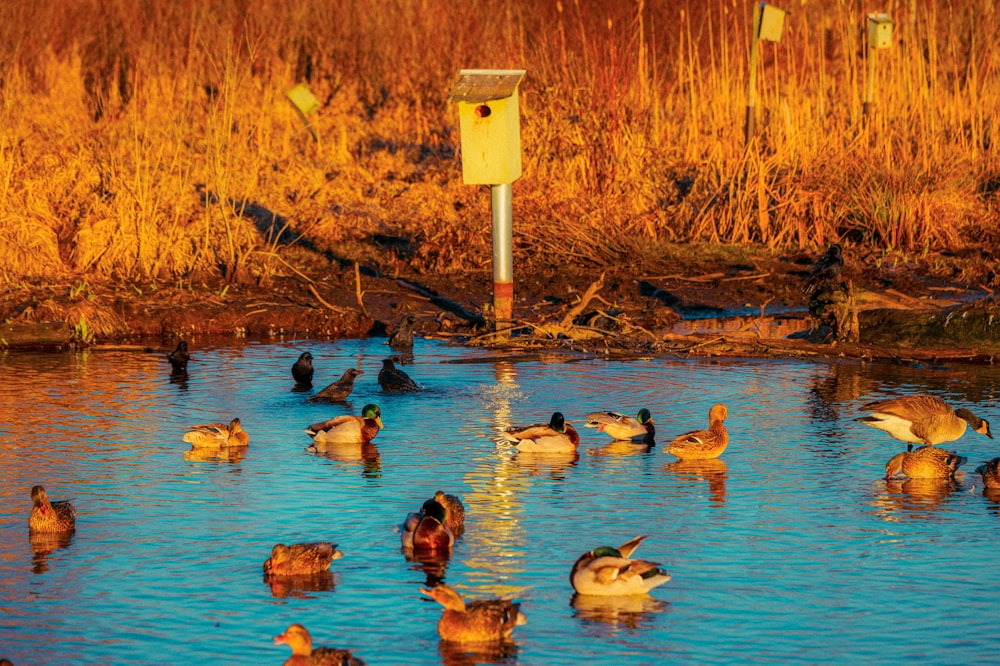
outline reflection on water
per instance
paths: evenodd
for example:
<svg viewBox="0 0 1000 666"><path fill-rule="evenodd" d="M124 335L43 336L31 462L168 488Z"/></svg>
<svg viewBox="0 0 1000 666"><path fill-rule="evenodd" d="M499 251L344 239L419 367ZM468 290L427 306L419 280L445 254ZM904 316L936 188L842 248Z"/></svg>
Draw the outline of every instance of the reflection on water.
<svg viewBox="0 0 1000 666"><path fill-rule="evenodd" d="M669 603L655 598L649 595L603 596L574 594L570 603L575 610L574 617L592 625L596 630L595 635L613 636L620 629L638 630L652 624L656 614L669 610Z"/></svg>
<svg viewBox="0 0 1000 666"><path fill-rule="evenodd" d="M387 348L380 340L331 342L247 343L216 348L194 343L187 378L171 377L163 355L122 352L0 355L6 386L0 397L0 647L14 663L160 663L215 664L222 644L226 663L268 663L280 659L269 638L293 622L327 624L329 638L373 664L505 664L802 662L884 663L884 645L894 644L893 660L944 663L978 662L997 647L992 624L1000 605L993 592L1000 492L983 490L979 475L960 475L957 481L884 481L884 463L899 447L895 440L856 421L864 402L903 393L930 392L996 421L1000 369L841 362L648 358L620 362L551 351L507 357L417 340L411 365L426 389L418 394L385 395L375 381ZM662 433L689 431L717 401L729 405L730 448L717 460L676 462L661 446L618 442L582 428L579 452L555 455L524 453L493 441L498 428L559 410L573 423L611 404L649 407ZM568 574L578 555L597 543L623 543L639 534L650 534L646 559L661 562L674 578L650 595L611 600L575 597ZM310 402L317 389L293 392L288 368L304 350L314 355L314 387L331 384L349 367L363 369L351 397L353 404L379 403L386 426L374 443L309 452L305 426L357 408ZM443 644L435 631L442 607L417 592L444 579L469 599L518 598L529 620L507 644L471 647ZM466 528L449 557L417 557L400 550L399 520L438 490L460 495L466 507ZM345 554L331 574L261 580L261 563L274 544L333 540ZM71 535L27 538L31 486L39 483L77 508L77 531ZM251 437L247 449L192 452L181 438L189 424L216 422L238 415ZM948 447L976 462L1000 456L1000 443L968 434Z"/></svg>

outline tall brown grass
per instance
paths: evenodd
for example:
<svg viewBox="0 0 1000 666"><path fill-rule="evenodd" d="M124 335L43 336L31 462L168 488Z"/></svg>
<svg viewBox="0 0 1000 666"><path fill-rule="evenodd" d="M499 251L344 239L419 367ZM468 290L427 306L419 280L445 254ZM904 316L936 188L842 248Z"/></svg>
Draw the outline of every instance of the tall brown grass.
<svg viewBox="0 0 1000 666"><path fill-rule="evenodd" d="M69 0L59 3L11 0L0 5L0 280L9 285L32 280L72 283L84 272L129 282L262 281L283 267L276 259L290 238L345 260L376 264L381 271L444 271L489 265L489 195L461 182L457 113L446 92L463 67L525 68L521 97L524 176L514 186L516 245L598 265L655 253L663 242L703 241L774 248L809 247L840 239L888 250L923 252L992 242L1000 235L998 133L1000 118L1000 20L992 0L888 3L895 22L893 48L877 53L875 114L862 117L865 68L864 16L872 7L856 0L791 2L782 43L760 43L757 135L746 147L743 132L752 3L742 0L600 2L596 0L465 2L461 8L443 0L260 0ZM323 105L310 119L315 141L284 95L297 82L306 82Z"/></svg>

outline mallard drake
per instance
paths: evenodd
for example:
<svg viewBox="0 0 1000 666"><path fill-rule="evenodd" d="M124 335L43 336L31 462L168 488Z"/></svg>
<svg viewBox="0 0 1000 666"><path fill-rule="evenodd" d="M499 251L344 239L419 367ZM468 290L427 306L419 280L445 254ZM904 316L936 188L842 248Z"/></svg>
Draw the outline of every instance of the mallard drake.
<svg viewBox="0 0 1000 666"><path fill-rule="evenodd" d="M378 382L384 391L389 392L415 392L420 391L420 387L403 371L395 367L394 361L391 358L383 360L383 366L378 375Z"/></svg>
<svg viewBox="0 0 1000 666"><path fill-rule="evenodd" d="M895 455L885 465L887 481L897 473L901 471L911 479L935 479L952 478L957 470L968 459L953 452L929 446L921 446L912 451L908 450Z"/></svg>
<svg viewBox="0 0 1000 666"><path fill-rule="evenodd" d="M381 417L381 410L377 404L367 404L362 410L361 416L345 415L335 417L322 422L311 425L304 431L313 438L314 445L322 448L322 444L341 444L352 443L361 444L370 442L384 426Z"/></svg>
<svg viewBox="0 0 1000 666"><path fill-rule="evenodd" d="M172 367L172 374L178 375L187 373L187 367L190 357L188 350L188 342L181 340L175 349L166 356Z"/></svg>
<svg viewBox="0 0 1000 666"><path fill-rule="evenodd" d="M520 609L520 603L503 599L478 600L467 605L457 591L448 585L441 583L430 589L421 588L420 592L432 598L445 608L437 626L439 636L445 641L464 642L482 642L502 640L509 637L516 626L523 625L527 622L526 616Z"/></svg>
<svg viewBox="0 0 1000 666"><path fill-rule="evenodd" d="M363 373L359 370L352 368L348 368L343 374L340 379L329 385L310 398L310 401L318 401L343 402L349 397L353 390L355 382L355 378Z"/></svg>
<svg viewBox="0 0 1000 666"><path fill-rule="evenodd" d="M570 580L573 587L579 594L613 596L648 593L652 589L669 581L672 577L656 563L630 559L631 554L647 536L638 536L616 548L604 546L589 551L580 556L571 570Z"/></svg>
<svg viewBox="0 0 1000 666"><path fill-rule="evenodd" d="M728 415L728 408L720 403L712 406L709 413L709 428L684 434L674 439L667 450L671 454L682 460L718 458L728 447L728 433L724 426L724 421Z"/></svg>
<svg viewBox="0 0 1000 666"><path fill-rule="evenodd" d="M284 633L274 637L273 641L275 645L282 644L288 645L292 650L292 656L285 662L285 666L365 666L365 662L359 658L354 657L351 650L326 647L313 647L311 635L303 625L293 622Z"/></svg>
<svg viewBox="0 0 1000 666"><path fill-rule="evenodd" d="M409 513L400 529L402 547L423 553L443 553L450 552L455 540L453 532L446 526L446 511L444 507L432 498L424 502L421 511Z"/></svg>
<svg viewBox="0 0 1000 666"><path fill-rule="evenodd" d="M311 353L307 351L302 353L292 366L291 373L296 384L303 386L311 386L314 374L313 357Z"/></svg>
<svg viewBox="0 0 1000 666"><path fill-rule="evenodd" d="M70 532L75 530L75 510L68 500L52 502L48 499L45 488L40 485L34 485L31 491L33 506L29 519L29 532L44 533Z"/></svg>
<svg viewBox="0 0 1000 666"><path fill-rule="evenodd" d="M328 570L332 562L343 557L343 553L332 542L317 542L287 545L279 543L273 546L270 557L263 563L263 574L268 575L294 575L311 574Z"/></svg>
<svg viewBox="0 0 1000 666"><path fill-rule="evenodd" d="M464 531L465 513L464 505L458 496L444 493L441 489L435 493L434 500L445 509L445 526L457 536Z"/></svg>
<svg viewBox="0 0 1000 666"><path fill-rule="evenodd" d="M535 452L567 452L576 450L580 441L579 435L573 426L566 422L562 412L554 412L548 424L537 424L525 427L513 427L505 429L500 433L503 440L514 442L520 451Z"/></svg>
<svg viewBox="0 0 1000 666"><path fill-rule="evenodd" d="M1000 456L984 463L978 467L975 471L981 475L985 488L990 489L1000 489Z"/></svg>
<svg viewBox="0 0 1000 666"><path fill-rule="evenodd" d="M192 444L193 448L211 448L240 447L247 446L249 441L248 433L243 429L239 418L234 418L228 425L222 424L206 424L194 426L185 433L183 440Z"/></svg>
<svg viewBox="0 0 1000 666"><path fill-rule="evenodd" d="M586 427L597 428L598 432L605 432L615 440L652 441L655 435L655 424L648 409L642 407L635 418L615 412L593 412L587 415Z"/></svg>
<svg viewBox="0 0 1000 666"><path fill-rule="evenodd" d="M408 313L400 322L398 326L389 337L388 343L393 350L402 351L412 351L414 343L413 326L415 319L414 315Z"/></svg>
<svg viewBox="0 0 1000 666"><path fill-rule="evenodd" d="M857 419L867 425L886 432L897 440L930 446L959 439L964 433L968 424L977 432L993 439L988 421L978 417L966 408L955 410L940 398L930 395L908 395L867 403L862 408L871 414Z"/></svg>

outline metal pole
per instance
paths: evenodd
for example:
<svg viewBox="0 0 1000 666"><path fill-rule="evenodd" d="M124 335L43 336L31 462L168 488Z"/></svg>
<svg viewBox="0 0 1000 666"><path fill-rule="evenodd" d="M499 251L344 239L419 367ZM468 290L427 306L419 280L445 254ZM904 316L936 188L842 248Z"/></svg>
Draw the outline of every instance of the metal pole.
<svg viewBox="0 0 1000 666"><path fill-rule="evenodd" d="M497 331L510 328L512 324L513 290L512 211L512 183L491 186L493 249L494 303Z"/></svg>
<svg viewBox="0 0 1000 666"><path fill-rule="evenodd" d="M865 88L865 94L863 106L863 115L866 122L871 115L873 110L874 87L876 48L870 46L867 50L867 64Z"/></svg>
<svg viewBox="0 0 1000 666"><path fill-rule="evenodd" d="M749 76L745 122L745 143L749 144L753 137L755 132L756 81L757 74L758 45L762 10L760 2L754 2L749 67Z"/></svg>

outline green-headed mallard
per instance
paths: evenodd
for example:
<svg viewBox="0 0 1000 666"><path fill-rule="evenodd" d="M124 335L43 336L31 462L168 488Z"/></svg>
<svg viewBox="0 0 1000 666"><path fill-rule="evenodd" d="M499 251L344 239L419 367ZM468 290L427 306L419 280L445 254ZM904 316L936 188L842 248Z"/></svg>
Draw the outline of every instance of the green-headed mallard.
<svg viewBox="0 0 1000 666"><path fill-rule="evenodd" d="M467 605L457 591L443 582L431 589L420 588L420 592L432 598L445 608L437 626L439 636L446 641L473 643L496 641L508 638L516 626L526 624L527 618L520 608L520 603L504 599L477 600Z"/></svg>
<svg viewBox="0 0 1000 666"><path fill-rule="evenodd" d="M368 404L363 407L361 416L345 415L332 418L322 422L311 425L304 431L313 438L314 445L318 450L322 449L324 444L344 444L353 443L360 444L370 442L384 426L381 417L381 410L377 404Z"/></svg>
<svg viewBox="0 0 1000 666"><path fill-rule="evenodd" d="M870 412L869 416L858 418L862 423L883 431L900 441L930 446L959 439L964 433L968 424L977 432L992 439L989 423L964 408L955 410L940 398L930 395L907 395L885 400L872 402L863 406L864 411Z"/></svg>
<svg viewBox="0 0 1000 666"><path fill-rule="evenodd" d="M975 471L981 475L985 488L990 489L1000 489L1000 457L996 457L980 465Z"/></svg>
<svg viewBox="0 0 1000 666"><path fill-rule="evenodd" d="M263 563L263 571L264 575L288 576L310 574L328 570L332 562L343 557L343 553L336 548L336 544L329 542L317 542L287 545L279 543L273 546L271 556Z"/></svg>
<svg viewBox="0 0 1000 666"><path fill-rule="evenodd" d="M29 531L39 533L71 532L75 530L75 510L68 500L52 502L48 499L45 488L40 485L34 485L31 491L33 506L29 519Z"/></svg>
<svg viewBox="0 0 1000 666"><path fill-rule="evenodd" d="M307 629L302 624L292 623L284 633L274 637L273 641L275 645L286 644L292 649L292 656L284 662L286 666L365 666L365 661L353 656L350 650L325 647L313 647L312 639Z"/></svg>
<svg viewBox="0 0 1000 666"><path fill-rule="evenodd" d="M298 385L307 387L312 385L312 380L314 375L313 358L312 354L307 351L302 353L292 366L291 371L293 378Z"/></svg>
<svg viewBox="0 0 1000 666"><path fill-rule="evenodd" d="M449 553L454 543L455 538L453 533L446 525L446 508L433 499L424 502L421 511L409 513L400 529L401 542L403 547L422 554L441 553Z"/></svg>
<svg viewBox="0 0 1000 666"><path fill-rule="evenodd" d="M615 412L593 412L587 415L586 427L597 428L598 432L605 432L615 440L652 441L655 435L655 424L648 409L642 407L635 418Z"/></svg>
<svg viewBox="0 0 1000 666"><path fill-rule="evenodd" d="M247 446L249 441L248 433L243 429L239 418L234 418L228 425L222 424L206 424L194 426L185 433L183 440L192 444L193 448L211 448L240 447Z"/></svg>
<svg viewBox="0 0 1000 666"><path fill-rule="evenodd" d="M579 594L610 596L615 596L647 593L654 588L669 581L672 577L656 563L630 559L631 554L646 537L639 536L616 548L605 546L596 548L580 556L571 570L570 580L573 587Z"/></svg>
<svg viewBox="0 0 1000 666"><path fill-rule="evenodd" d="M465 510L464 505L458 496L444 493L440 490L435 493L434 500L444 508L445 512L445 524L456 536L460 534L464 531L465 516Z"/></svg>
<svg viewBox="0 0 1000 666"><path fill-rule="evenodd" d="M394 361L391 358L383 359L383 366L378 375L377 380L383 391L388 392L419 392L420 388L413 379L403 371L395 367Z"/></svg>
<svg viewBox="0 0 1000 666"><path fill-rule="evenodd" d="M930 446L921 446L912 451L907 450L893 456L885 465L887 479L891 478L900 471L912 479L931 479L952 478L957 470L967 459L952 452Z"/></svg>
<svg viewBox="0 0 1000 666"><path fill-rule="evenodd" d="M503 440L514 442L520 451L533 452L567 452L576 451L580 441L579 435L573 426L566 422L561 412L554 412L548 424L537 424L525 427L511 427L501 431L500 435Z"/></svg>
<svg viewBox="0 0 1000 666"><path fill-rule="evenodd" d="M356 377L364 373L354 368L349 368L343 374L340 379L332 383L311 397L309 401L343 402L349 397L353 390Z"/></svg>
<svg viewBox="0 0 1000 666"><path fill-rule="evenodd" d="M709 413L709 429L690 432L675 438L666 450L681 460L718 458L728 447L728 433L724 425L724 421L728 415L728 410L726 406L720 403L712 406Z"/></svg>

